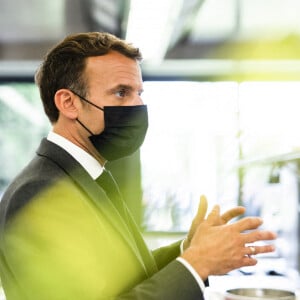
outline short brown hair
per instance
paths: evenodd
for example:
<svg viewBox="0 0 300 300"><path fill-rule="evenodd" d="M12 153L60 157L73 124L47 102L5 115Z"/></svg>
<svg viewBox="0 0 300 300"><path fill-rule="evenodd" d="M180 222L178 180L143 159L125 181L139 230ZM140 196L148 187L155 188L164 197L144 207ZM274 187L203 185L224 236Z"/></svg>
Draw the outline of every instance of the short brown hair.
<svg viewBox="0 0 300 300"><path fill-rule="evenodd" d="M64 88L68 88L78 92L83 96L86 96L87 90L87 84L83 75L87 58L93 56L99 56L104 55L112 51L116 51L127 57L141 62L142 57L139 49L109 33L101 32L89 32L87 33L80 33L67 36L67 37L48 52L36 73L35 81L39 88L45 112L51 123L55 123L58 119L59 113L54 101L54 96L57 90Z"/></svg>

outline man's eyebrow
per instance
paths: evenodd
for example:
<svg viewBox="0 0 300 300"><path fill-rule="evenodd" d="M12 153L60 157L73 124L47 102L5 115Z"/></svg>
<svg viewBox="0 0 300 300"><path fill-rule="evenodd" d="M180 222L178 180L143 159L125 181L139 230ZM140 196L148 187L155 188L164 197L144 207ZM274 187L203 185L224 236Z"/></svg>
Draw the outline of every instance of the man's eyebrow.
<svg viewBox="0 0 300 300"><path fill-rule="evenodd" d="M129 85L122 84L118 84L118 85L111 88L107 90L108 95L109 94L114 93L119 90L124 89L128 91L133 90L133 87Z"/></svg>
<svg viewBox="0 0 300 300"><path fill-rule="evenodd" d="M124 84L118 84L118 85L111 88L107 90L107 94L112 94L118 91L123 89L127 91L132 91L135 89L132 86ZM138 91L142 93L145 90L142 88Z"/></svg>

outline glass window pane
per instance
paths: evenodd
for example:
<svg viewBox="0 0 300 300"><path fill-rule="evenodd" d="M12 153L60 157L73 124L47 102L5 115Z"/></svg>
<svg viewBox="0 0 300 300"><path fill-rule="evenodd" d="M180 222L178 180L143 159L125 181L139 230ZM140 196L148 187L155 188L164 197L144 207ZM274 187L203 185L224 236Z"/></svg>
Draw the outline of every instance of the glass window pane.
<svg viewBox="0 0 300 300"><path fill-rule="evenodd" d="M237 161L238 157L236 138L237 119L236 118L237 100L236 96L237 84L232 82L208 83L184 82L146 82L144 99L148 105L149 113L149 128L146 139L141 149L142 168L145 212L145 227L149 230L166 230L183 231L188 229L191 220L197 208L200 194L206 194L210 200L210 205L214 204L217 198L221 200L236 199L236 195L230 194L236 191L236 174L232 169L233 164ZM227 179L220 182L219 177Z"/></svg>

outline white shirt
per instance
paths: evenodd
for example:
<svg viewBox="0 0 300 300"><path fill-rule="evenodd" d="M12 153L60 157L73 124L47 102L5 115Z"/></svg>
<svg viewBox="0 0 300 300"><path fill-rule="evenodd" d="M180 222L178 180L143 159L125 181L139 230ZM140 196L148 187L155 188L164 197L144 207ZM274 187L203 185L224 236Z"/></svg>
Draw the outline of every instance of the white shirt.
<svg viewBox="0 0 300 300"><path fill-rule="evenodd" d="M99 162L92 156L81 148L60 135L57 134L52 131L50 131L47 138L50 141L54 143L62 148L71 155L74 159L78 161L81 166L87 171L94 180L102 174L103 170L103 168Z"/></svg>
<svg viewBox="0 0 300 300"><path fill-rule="evenodd" d="M71 142L67 139L57 134L52 131L50 131L47 138L48 140L64 149L67 152L87 171L94 180L102 174L104 168L101 165L95 158L78 146ZM176 258L176 260L183 264L192 274L199 285L200 289L204 292L205 286L202 280L195 270L186 260L181 257ZM180 248L182 254L183 251L183 241Z"/></svg>

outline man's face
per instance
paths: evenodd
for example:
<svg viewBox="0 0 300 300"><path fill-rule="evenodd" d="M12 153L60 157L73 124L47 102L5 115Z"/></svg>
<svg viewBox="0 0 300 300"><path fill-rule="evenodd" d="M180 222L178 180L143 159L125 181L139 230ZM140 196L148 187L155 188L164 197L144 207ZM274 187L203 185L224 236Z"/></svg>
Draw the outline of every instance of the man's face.
<svg viewBox="0 0 300 300"><path fill-rule="evenodd" d="M86 96L87 99L100 107L109 106L124 106L139 105L143 104L141 97L141 94L143 90L143 85L140 67L138 63L134 60L126 57L116 52L110 52L109 54L102 56L88 57L84 76L86 76L88 84L88 93ZM79 119L95 134L100 134L104 129L104 112L91 105L86 104Z"/></svg>

